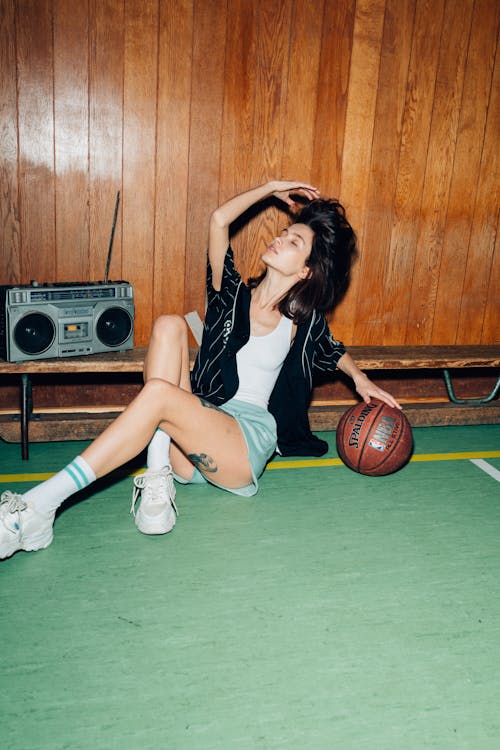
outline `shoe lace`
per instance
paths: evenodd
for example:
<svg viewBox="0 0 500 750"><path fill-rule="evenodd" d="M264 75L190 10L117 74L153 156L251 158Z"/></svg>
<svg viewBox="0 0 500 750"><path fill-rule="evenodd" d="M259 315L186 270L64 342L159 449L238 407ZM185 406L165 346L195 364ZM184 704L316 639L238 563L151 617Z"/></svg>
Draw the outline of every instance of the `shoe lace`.
<svg viewBox="0 0 500 750"><path fill-rule="evenodd" d="M28 507L26 502L20 494L7 490L0 497L0 522L11 532L17 533L21 527L22 522L20 513ZM14 529L12 529L6 521L8 514L19 514L17 519L14 523Z"/></svg>
<svg viewBox="0 0 500 750"><path fill-rule="evenodd" d="M175 495L175 487L173 481L172 470L169 465L164 469L157 472L146 472L135 477L134 480L134 488L130 512L135 516L135 506L139 496L143 493L145 502L154 504L163 502L160 492L155 492L155 490L160 490L164 489L166 484L169 501L178 516L178 510L174 499Z"/></svg>
<svg viewBox="0 0 500 750"><path fill-rule="evenodd" d="M18 511L24 511L27 507L27 503L20 494L7 490L0 495L0 518L4 519L7 514L14 513Z"/></svg>

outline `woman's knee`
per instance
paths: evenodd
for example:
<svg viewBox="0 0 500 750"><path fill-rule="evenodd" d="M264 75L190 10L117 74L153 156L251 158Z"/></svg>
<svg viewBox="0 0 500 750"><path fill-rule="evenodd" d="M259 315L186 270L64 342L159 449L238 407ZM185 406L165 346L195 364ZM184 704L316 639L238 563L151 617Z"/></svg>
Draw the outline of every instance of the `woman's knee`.
<svg viewBox="0 0 500 750"><path fill-rule="evenodd" d="M147 381L143 387L143 392L154 402L160 407L167 403L173 398L175 398L175 393L178 392L179 388L166 380L161 378L153 377Z"/></svg>
<svg viewBox="0 0 500 750"><path fill-rule="evenodd" d="M152 332L151 338L162 341L172 341L173 339L181 341L185 338L187 339L187 324L185 320L182 316L174 314L160 315L154 322Z"/></svg>

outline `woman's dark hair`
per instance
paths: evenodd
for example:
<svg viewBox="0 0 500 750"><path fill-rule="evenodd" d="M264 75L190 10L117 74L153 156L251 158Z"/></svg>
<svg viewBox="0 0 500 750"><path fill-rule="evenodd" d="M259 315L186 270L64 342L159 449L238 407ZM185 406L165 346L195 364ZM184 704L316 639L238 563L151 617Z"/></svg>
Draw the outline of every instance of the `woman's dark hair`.
<svg viewBox="0 0 500 750"><path fill-rule="evenodd" d="M311 315L313 311L327 312L337 305L348 287L351 267L356 254L356 236L345 215L345 210L339 202L334 200L319 199L309 202L294 218L293 222L309 226L314 233L311 252L306 264L310 270L309 277L296 283L278 305L280 313L292 319L298 325ZM256 287L265 276L266 271L258 277L249 279L248 283L250 288Z"/></svg>

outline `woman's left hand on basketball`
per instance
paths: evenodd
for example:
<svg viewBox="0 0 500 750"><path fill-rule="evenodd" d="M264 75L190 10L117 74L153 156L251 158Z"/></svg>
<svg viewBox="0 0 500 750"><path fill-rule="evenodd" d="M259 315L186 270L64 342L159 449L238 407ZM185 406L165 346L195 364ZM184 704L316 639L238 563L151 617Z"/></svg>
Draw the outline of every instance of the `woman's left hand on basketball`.
<svg viewBox="0 0 500 750"><path fill-rule="evenodd" d="M363 373L355 378L354 379L356 390L366 403L370 403L371 397L376 398L395 408L402 409L401 405L396 400L393 396L379 387L374 383Z"/></svg>

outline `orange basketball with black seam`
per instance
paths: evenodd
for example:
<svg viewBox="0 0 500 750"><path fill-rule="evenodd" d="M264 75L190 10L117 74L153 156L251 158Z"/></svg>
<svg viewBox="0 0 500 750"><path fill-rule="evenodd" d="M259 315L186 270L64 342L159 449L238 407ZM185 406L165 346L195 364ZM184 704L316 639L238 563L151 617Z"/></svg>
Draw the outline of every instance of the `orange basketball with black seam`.
<svg viewBox="0 0 500 750"><path fill-rule="evenodd" d="M390 474L402 468L410 459L413 448L413 439L411 427L405 415L398 409L373 398L369 404L362 402L351 407L344 413L339 422L336 434L337 450L342 461L350 468L359 473L371 476L380 476Z"/></svg>

